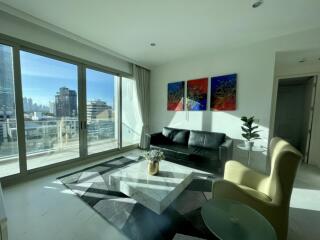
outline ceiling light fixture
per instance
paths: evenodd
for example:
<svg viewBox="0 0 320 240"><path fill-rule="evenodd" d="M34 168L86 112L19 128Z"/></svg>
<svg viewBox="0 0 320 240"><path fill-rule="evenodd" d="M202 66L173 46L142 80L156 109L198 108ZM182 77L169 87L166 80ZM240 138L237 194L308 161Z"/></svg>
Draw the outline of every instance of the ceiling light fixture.
<svg viewBox="0 0 320 240"><path fill-rule="evenodd" d="M156 45L156 43L150 43L150 46L155 47Z"/></svg>
<svg viewBox="0 0 320 240"><path fill-rule="evenodd" d="M306 62L306 58L303 58L299 60L299 63L303 63Z"/></svg>
<svg viewBox="0 0 320 240"><path fill-rule="evenodd" d="M251 0L252 4L252 8L257 8L263 4L263 0Z"/></svg>

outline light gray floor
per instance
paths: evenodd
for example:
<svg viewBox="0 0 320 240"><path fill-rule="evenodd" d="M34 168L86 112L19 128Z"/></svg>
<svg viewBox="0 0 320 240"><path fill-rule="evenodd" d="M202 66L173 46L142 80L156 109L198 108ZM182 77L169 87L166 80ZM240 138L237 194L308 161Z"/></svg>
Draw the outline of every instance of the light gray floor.
<svg viewBox="0 0 320 240"><path fill-rule="evenodd" d="M298 173L293 190L292 195L290 206L289 231L288 240L316 240L320 239L320 169L312 166L306 165L302 165L299 170Z"/></svg>
<svg viewBox="0 0 320 240"><path fill-rule="evenodd" d="M12 240L75 240L126 239L123 235L106 221L99 215L57 181L56 177L84 168L83 166L67 171L58 173L9 187L4 189L4 195L8 220L9 239ZM320 170L316 168L308 166L302 166L299 170L292 196L290 214L289 240L314 240L319 239L320 233L320 229L318 226L320 222ZM142 152L135 150L122 155L136 156ZM98 164L95 161L92 165Z"/></svg>

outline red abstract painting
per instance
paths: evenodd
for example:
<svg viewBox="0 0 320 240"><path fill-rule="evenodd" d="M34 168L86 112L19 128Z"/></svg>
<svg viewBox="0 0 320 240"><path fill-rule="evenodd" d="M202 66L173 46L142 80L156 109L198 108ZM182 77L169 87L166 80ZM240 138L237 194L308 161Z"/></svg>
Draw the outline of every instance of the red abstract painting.
<svg viewBox="0 0 320 240"><path fill-rule="evenodd" d="M208 78L203 78L201 79L189 80L187 83L187 109L193 111L199 111L206 110L207 108L207 102L208 82Z"/></svg>

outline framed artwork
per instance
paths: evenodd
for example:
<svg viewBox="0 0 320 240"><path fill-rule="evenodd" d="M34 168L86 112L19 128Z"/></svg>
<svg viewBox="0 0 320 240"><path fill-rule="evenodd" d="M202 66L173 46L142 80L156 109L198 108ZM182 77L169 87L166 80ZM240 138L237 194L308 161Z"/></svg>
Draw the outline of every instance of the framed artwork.
<svg viewBox="0 0 320 240"><path fill-rule="evenodd" d="M184 106L185 88L185 82L183 81L180 82L168 83L168 90L167 109L169 111L182 111L184 110Z"/></svg>
<svg viewBox="0 0 320 240"><path fill-rule="evenodd" d="M203 111L207 109L207 102L208 82L208 78L201 78L203 79L199 79L191 80L187 81L187 110L194 111Z"/></svg>
<svg viewBox="0 0 320 240"><path fill-rule="evenodd" d="M214 77L211 78L211 90L210 109L216 111L229 111L236 110L236 92L237 78L237 74L232 74L230 75L226 75L222 76Z"/></svg>

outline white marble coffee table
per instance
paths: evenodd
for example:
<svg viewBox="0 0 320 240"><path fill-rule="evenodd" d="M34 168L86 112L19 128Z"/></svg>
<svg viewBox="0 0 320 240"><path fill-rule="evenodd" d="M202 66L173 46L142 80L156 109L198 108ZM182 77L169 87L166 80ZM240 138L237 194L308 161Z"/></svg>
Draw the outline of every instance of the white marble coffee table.
<svg viewBox="0 0 320 240"><path fill-rule="evenodd" d="M160 171L158 175L152 176L147 173L147 161L144 160L133 164L118 171L113 173L109 177L109 183L111 188L116 191L119 191L134 199L144 206L159 214L160 214L167 208L192 181L194 177L202 176L209 176L210 174L164 160L160 162Z"/></svg>

